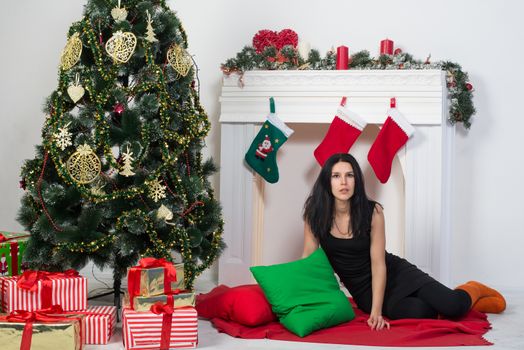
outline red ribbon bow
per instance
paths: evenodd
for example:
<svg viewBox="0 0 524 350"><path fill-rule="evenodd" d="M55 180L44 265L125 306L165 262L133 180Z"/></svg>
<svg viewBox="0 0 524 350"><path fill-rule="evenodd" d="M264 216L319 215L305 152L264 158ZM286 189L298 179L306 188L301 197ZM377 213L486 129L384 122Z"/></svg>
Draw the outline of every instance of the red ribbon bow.
<svg viewBox="0 0 524 350"><path fill-rule="evenodd" d="M37 291L38 287L38 282L41 281L42 283L42 287L40 295L41 297L41 307L44 309L51 307L52 299L52 284L51 279L55 278L64 277L74 277L79 276L78 270L70 269L63 272L53 272L30 270L26 270L20 277L17 282L17 287L28 291L33 292Z"/></svg>
<svg viewBox="0 0 524 350"><path fill-rule="evenodd" d="M172 319L174 311L174 300L173 295L167 295L167 303L157 302L150 307L150 311L158 315L163 314L160 344L160 350L169 350L170 344L170 340L172 325Z"/></svg>
<svg viewBox="0 0 524 350"><path fill-rule="evenodd" d="M140 280L141 270L149 268L164 267L164 294L168 294L172 293L171 287L171 283L177 281L176 269L172 263L163 258L158 259L150 257L140 259L137 266L132 267L129 271L128 276L128 289L131 307L133 308L133 301L135 296L140 295Z"/></svg>
<svg viewBox="0 0 524 350"><path fill-rule="evenodd" d="M33 330L33 323L36 322L45 323L68 322L74 320L80 321L82 319L73 317L73 318L56 315L64 312L60 305L52 305L51 307L32 312L21 310L12 311L9 315L0 316L0 321L4 321L18 323L25 323L22 335L22 339L20 347L20 350L30 350L31 346Z"/></svg>

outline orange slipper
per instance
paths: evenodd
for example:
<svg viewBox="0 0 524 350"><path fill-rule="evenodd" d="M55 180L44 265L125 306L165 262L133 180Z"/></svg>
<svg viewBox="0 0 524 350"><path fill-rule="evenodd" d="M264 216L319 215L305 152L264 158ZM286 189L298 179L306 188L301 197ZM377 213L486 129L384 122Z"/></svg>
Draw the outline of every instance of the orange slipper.
<svg viewBox="0 0 524 350"><path fill-rule="evenodd" d="M469 282L467 283L459 286L454 289L459 289L465 291L470 297L471 301L471 305L473 305L482 297L480 288L475 285L471 284Z"/></svg>
<svg viewBox="0 0 524 350"><path fill-rule="evenodd" d="M503 299L504 299L502 295L496 290L476 281L470 281L465 284L475 285L478 289L479 288L481 294L480 297L499 297Z"/></svg>
<svg viewBox="0 0 524 350"><path fill-rule="evenodd" d="M472 309L480 312L489 313L500 313L504 311L506 307L506 303L505 299L501 296L491 296L487 297L482 297L473 305Z"/></svg>

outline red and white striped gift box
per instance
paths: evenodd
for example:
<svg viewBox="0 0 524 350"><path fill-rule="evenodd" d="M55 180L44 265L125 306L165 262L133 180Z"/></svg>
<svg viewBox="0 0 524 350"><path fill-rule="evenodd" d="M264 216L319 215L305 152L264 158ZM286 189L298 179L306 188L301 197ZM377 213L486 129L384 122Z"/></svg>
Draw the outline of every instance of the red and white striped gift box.
<svg viewBox="0 0 524 350"><path fill-rule="evenodd" d="M99 344L97 345L107 344L115 331L116 325L116 306L90 306L85 310L77 313L85 315L83 322L84 326L83 332L85 344Z"/></svg>
<svg viewBox="0 0 524 350"><path fill-rule="evenodd" d="M51 298L51 305L61 305L64 311L72 311L85 310L87 307L87 279L82 276L72 276L70 277L54 277L50 278L52 287ZM35 311L43 308L41 295L42 285L42 281L38 281L37 290L33 292L16 287L19 276L12 277L0 277L1 294L0 293L3 312L9 313L15 310Z"/></svg>
<svg viewBox="0 0 524 350"><path fill-rule="evenodd" d="M162 324L163 314L158 315L151 312L137 312L126 307L122 313L122 332L125 349L130 350L142 350L159 349L161 337ZM173 315L170 342L169 348L196 348L198 341L198 322L196 309L192 307L179 308L174 310Z"/></svg>

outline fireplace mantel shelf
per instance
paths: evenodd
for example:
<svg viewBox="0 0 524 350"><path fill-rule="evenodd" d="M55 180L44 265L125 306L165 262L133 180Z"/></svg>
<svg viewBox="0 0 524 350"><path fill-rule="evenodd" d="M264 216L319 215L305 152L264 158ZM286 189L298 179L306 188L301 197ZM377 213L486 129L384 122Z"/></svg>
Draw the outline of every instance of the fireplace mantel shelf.
<svg viewBox="0 0 524 350"><path fill-rule="evenodd" d="M221 153L220 197L225 221L224 236L227 247L219 261L219 282L230 285L246 284L252 281L249 269L252 265L265 263L261 250L264 242L264 182L244 162L244 155L259 130L269 111L269 97L275 97L277 115L293 128L293 123L318 123L329 124L335 115L341 97L347 96L347 107L358 114L370 124L381 125L385 120L391 96L396 98L398 109L416 129L415 134L398 154L402 170L404 185L402 189L405 203L404 234L405 258L445 283L449 281L452 213L450 202L454 153L454 127L447 122L448 112L447 90L444 71L424 70L277 71L248 71L242 76L243 86L240 86L239 76L234 74L224 77L221 98ZM285 191L286 184L278 183L279 188ZM309 153L304 159L313 158ZM286 220L285 215L277 220Z"/></svg>
<svg viewBox="0 0 524 350"><path fill-rule="evenodd" d="M443 112L442 98L445 97L445 76L442 70L360 70L338 71L248 71L241 77L236 73L224 78L221 99L222 106L220 123L262 123L268 111L268 97L273 96L276 102L278 116L286 123L330 123L342 95L348 97L348 108L360 114L369 124L378 124L382 122L391 97L396 97L398 107L412 124L441 125Z"/></svg>

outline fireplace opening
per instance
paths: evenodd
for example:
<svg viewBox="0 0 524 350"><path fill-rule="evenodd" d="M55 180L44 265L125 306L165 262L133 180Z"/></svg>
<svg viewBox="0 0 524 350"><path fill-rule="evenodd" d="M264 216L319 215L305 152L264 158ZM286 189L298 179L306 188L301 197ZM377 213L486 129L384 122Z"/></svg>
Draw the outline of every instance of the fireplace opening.
<svg viewBox="0 0 524 350"><path fill-rule="evenodd" d="M276 184L262 183L263 190L258 192L261 196L262 208L255 211L253 221L256 226L253 231L258 233L259 237L254 240L255 264L273 264L287 262L300 258L302 253L303 233L302 207L320 171L320 167L313 156L313 151L322 140L330 125L324 124L289 123L289 127L296 131L279 150L277 157L280 179ZM371 198L375 199L383 205L386 222L386 250L404 258L405 253L404 244L405 234L405 227L404 223L405 211L404 177L399 159L395 156L390 179L386 184L381 184L376 177L367 159L367 154L379 131L379 127L375 125L368 125L350 150L351 154L357 158L364 174L367 194ZM262 214L262 218L256 217Z"/></svg>

